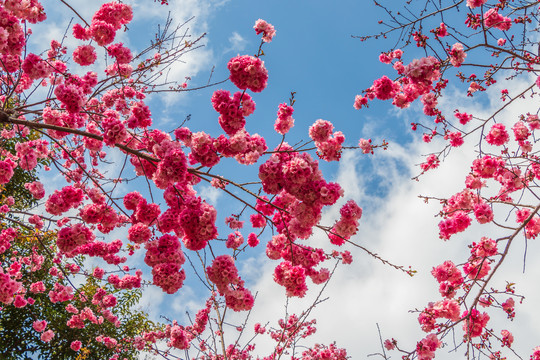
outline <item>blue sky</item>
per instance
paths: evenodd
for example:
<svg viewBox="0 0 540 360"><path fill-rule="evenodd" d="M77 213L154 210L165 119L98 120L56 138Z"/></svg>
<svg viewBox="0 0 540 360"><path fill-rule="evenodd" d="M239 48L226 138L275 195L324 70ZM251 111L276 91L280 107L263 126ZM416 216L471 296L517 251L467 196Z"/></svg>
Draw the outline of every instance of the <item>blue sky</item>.
<svg viewBox="0 0 540 360"><path fill-rule="evenodd" d="M377 22L384 13L365 1L276 1L272 2L191 0L187 1L173 0L167 8L146 0L133 2L136 16L128 33L121 34L119 40L141 50L169 11L177 22L196 16L188 25L194 35L206 32L205 47L190 54L171 72L181 82L189 75L189 87L196 87L206 84L213 67L213 81L228 78L227 61L238 54L255 54L261 39L251 28L260 17L275 25L277 34L272 42L264 45L264 60L269 73L268 88L259 94L251 94L258 108L247 120L247 131L265 136L271 149L282 139L273 130L278 104L288 100L291 91L295 92L295 126L287 137L290 144L308 138L307 129L318 119L330 120L346 137L345 146L355 146L360 138L372 138L375 143L390 140L389 151L379 151L373 156L345 151L341 164L320 162L326 178L343 184L346 200L353 198L365 209L359 233L353 240L399 265L411 265L420 272L413 278L383 265L363 252L353 249L354 263L347 267L340 267L324 295L331 298L314 309L313 316L319 319L318 332L312 341L327 343L336 341L338 346L346 348L353 359L365 359L367 355L381 351L376 324L380 325L383 339L394 337L407 349L412 349L416 341L423 337L412 309L424 307L428 301L439 301L436 283L428 271L452 255L465 262L464 245L484 233L478 226L451 242L443 243L438 237L436 216L441 206L433 202L425 206L417 195L449 196L462 189L470 160L474 157L473 142L453 153L440 169L422 178L421 182L410 181L410 177L420 172L416 166L438 143L427 146L410 129L410 124L423 116L416 106L405 112L396 112L389 103L372 102L369 109L358 111L353 108L354 97L380 76L394 74L390 66L379 63L378 54L394 45L391 41L372 40L364 43L350 36L380 31ZM219 88L236 91L230 82L217 87L151 98L154 123L168 130L174 129L190 113L191 119L187 126L193 131L205 131L215 136L220 134L216 113L209 102L212 92ZM284 290L272 283L271 274L274 265L254 250L243 255L242 276L254 292L259 291L259 302L250 317L250 322L274 321L283 314ZM195 282L188 282L179 294L169 297L151 289L144 299L153 317L162 314L183 319L186 310L194 312L202 305L202 288ZM528 294L530 300L517 310L520 325L503 323L516 334L515 347L526 356L537 343L534 334L540 334L537 316L528 306L540 302L540 295L534 291ZM240 210L241 206L206 186L198 190L220 211L220 235L226 235L223 218ZM494 103L485 98L481 103L474 103L450 88L449 95L441 100L442 106L450 115L457 105L486 114ZM237 165L231 161L221 164L216 173L248 181L256 178L256 170ZM61 13L67 11L55 1L47 0L43 5L57 6L48 14L58 25L36 39L63 34ZM98 7L98 2L77 1L69 2L88 19ZM291 300L291 307L302 310L317 293L316 286L310 285L313 293L302 301ZM454 359L461 356L464 350L448 354L451 344L438 352L437 359ZM330 225L336 218L339 206L325 212L323 220ZM513 280L526 286L531 281L515 272ZM257 346L262 353L271 347L272 341L263 340ZM406 54L406 62L422 55L415 50ZM316 232L313 243L324 243L325 238ZM539 249L537 244L529 244L529 254ZM519 264L522 252L518 251L513 263ZM508 109L508 117L515 116L515 109ZM234 313L231 322L241 323ZM529 262L531 272L538 270Z"/></svg>

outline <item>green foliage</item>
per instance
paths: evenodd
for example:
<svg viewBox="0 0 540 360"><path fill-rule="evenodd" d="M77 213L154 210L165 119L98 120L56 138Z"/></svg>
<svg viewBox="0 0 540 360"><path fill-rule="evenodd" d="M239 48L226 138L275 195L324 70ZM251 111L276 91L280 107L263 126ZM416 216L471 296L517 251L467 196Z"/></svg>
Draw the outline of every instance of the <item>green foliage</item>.
<svg viewBox="0 0 540 360"><path fill-rule="evenodd" d="M91 299L100 286L94 277L88 275L84 284L80 286L72 301L60 303L51 303L48 293L57 281L63 285L70 285L66 277L59 279L49 275L49 269L55 266L50 256L46 256L40 270L32 271L25 265L21 271L23 275L21 280L27 288L33 282L42 281L47 289L44 293L26 294L35 300L34 304L19 308L12 305L5 306L0 313L0 359L7 360L38 359L76 359L82 352L75 352L70 347L71 341L80 340L89 359L108 359L118 353L118 349L111 349L94 339L100 335L117 339L132 338L147 330L154 329L156 325L148 319L148 314L134 308L143 294L140 289L126 290L115 290L109 284L104 287L107 291L116 295L119 304L112 309L113 314L117 316L121 324L118 328L105 319L102 324L96 324L86 321L84 329L72 329L66 324L73 314L66 311L65 307L69 302L78 309L91 308L96 316L100 315L91 303ZM22 256L32 256L33 250L48 248L51 255L55 252L55 236L53 232L39 233L34 230L21 228L19 236L13 243L9 251L0 255L0 260L4 267L8 267L12 264L10 258L15 250ZM41 341L40 334L33 329L32 324L36 320L47 320L47 329L54 330L55 336L49 343ZM132 347L124 347L120 349L121 358L138 359L138 351Z"/></svg>

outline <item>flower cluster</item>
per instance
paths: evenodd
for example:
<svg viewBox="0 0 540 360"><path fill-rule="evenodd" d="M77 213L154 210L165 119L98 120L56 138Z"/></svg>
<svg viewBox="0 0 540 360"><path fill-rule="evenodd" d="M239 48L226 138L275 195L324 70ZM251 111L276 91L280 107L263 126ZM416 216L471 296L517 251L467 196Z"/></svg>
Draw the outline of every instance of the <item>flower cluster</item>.
<svg viewBox="0 0 540 360"><path fill-rule="evenodd" d="M45 203L45 208L47 212L53 215L60 215L65 212L72 208L78 207L81 203L83 199L83 193L82 189L71 186L64 186L60 191L56 190L47 200Z"/></svg>
<svg viewBox="0 0 540 360"><path fill-rule="evenodd" d="M460 67L462 63L463 63L465 59L467 54L465 53L463 49L463 45L460 43L455 43L449 52L449 56L452 66L456 67Z"/></svg>
<svg viewBox="0 0 540 360"><path fill-rule="evenodd" d="M113 42L117 31L124 25L130 22L133 17L132 9L129 5L113 2L103 4L99 10L93 16L91 24L89 28L84 28L79 24L75 24L73 28L73 34L76 39L85 40L93 39L100 46L104 46Z"/></svg>
<svg viewBox="0 0 540 360"><path fill-rule="evenodd" d="M180 242L177 237L173 235L166 234L155 240L148 242L145 245L147 252L144 260L147 265L152 267L153 283L167 293L172 294L178 291L182 286L185 279L185 272L181 267L185 261L185 258L181 248Z"/></svg>
<svg viewBox="0 0 540 360"><path fill-rule="evenodd" d="M264 65L264 62L259 58L246 55L241 56L236 56L229 61L227 66L230 72L230 80L239 88L243 90L249 89L254 92L260 92L266 88L268 77L268 73Z"/></svg>
<svg viewBox="0 0 540 360"><path fill-rule="evenodd" d="M484 15L484 24L487 28L494 27L500 30L505 31L509 30L512 25L512 20L509 18L502 15L498 13L498 8L492 8L487 11Z"/></svg>
<svg viewBox="0 0 540 360"><path fill-rule="evenodd" d="M263 41L266 42L271 42L276 33L274 26L261 19L258 19L255 23L254 28L257 35L261 34L262 32L263 36Z"/></svg>
<svg viewBox="0 0 540 360"><path fill-rule="evenodd" d="M443 297L448 298L453 298L455 295L457 290L460 288L464 281L463 277L460 270L455 266L453 262L448 260L442 264L437 266L432 269L431 273L439 283L439 291Z"/></svg>
<svg viewBox="0 0 540 360"><path fill-rule="evenodd" d="M342 145L345 140L344 135L339 131L332 133L333 129L331 122L325 120L319 119L309 128L309 133L310 137L315 143L319 157L327 161L338 161L341 156Z"/></svg>
<svg viewBox="0 0 540 360"><path fill-rule="evenodd" d="M245 127L245 117L251 115L255 109L255 104L251 97L247 94L242 92L236 92L231 98L229 92L224 90L216 90L211 99L214 109L220 114L219 123L222 128L228 135L232 136Z"/></svg>
<svg viewBox="0 0 540 360"><path fill-rule="evenodd" d="M358 206L354 200L349 200L340 210L340 218L333 227L329 236L331 242L336 245L343 245L345 241L351 238L358 231L359 221L362 215L362 209Z"/></svg>
<svg viewBox="0 0 540 360"><path fill-rule="evenodd" d="M463 325L463 329L469 338L476 337L481 335L488 322L490 318L488 314L484 312L482 313L475 309L472 309L470 312L466 310L461 317L464 321Z"/></svg>
<svg viewBox="0 0 540 360"><path fill-rule="evenodd" d="M284 135L292 128L294 124L294 120L292 117L294 110L293 106L289 106L285 103L283 103L278 106L277 118L274 125L274 128L279 134Z"/></svg>
<svg viewBox="0 0 540 360"><path fill-rule="evenodd" d="M216 285L220 294L225 296L226 306L235 311L242 311L249 310L253 307L254 299L250 291L244 287L244 282L240 277L233 258L228 255L221 255L214 259L211 266L206 269L210 281Z"/></svg>

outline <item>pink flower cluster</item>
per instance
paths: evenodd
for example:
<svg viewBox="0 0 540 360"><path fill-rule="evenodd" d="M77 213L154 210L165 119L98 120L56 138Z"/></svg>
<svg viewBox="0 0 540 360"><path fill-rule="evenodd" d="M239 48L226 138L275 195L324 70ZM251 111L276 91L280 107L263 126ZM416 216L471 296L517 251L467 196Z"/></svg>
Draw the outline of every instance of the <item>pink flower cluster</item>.
<svg viewBox="0 0 540 360"><path fill-rule="evenodd" d="M26 55L25 59L22 64L22 69L28 77L32 80L40 79L48 77L53 70L50 64L39 56L32 53Z"/></svg>
<svg viewBox="0 0 540 360"><path fill-rule="evenodd" d="M161 158L156 170L151 178L159 189L165 189L170 185L172 185L177 182L182 183L186 182L187 170L187 159L179 143L170 141L163 141L160 145L159 154Z"/></svg>
<svg viewBox="0 0 540 360"><path fill-rule="evenodd" d="M361 138L359 141L358 146L361 150L362 148L362 153L366 154L370 153L373 154L373 146L371 143L371 139L365 139Z"/></svg>
<svg viewBox="0 0 540 360"><path fill-rule="evenodd" d="M113 2L103 4L99 10L93 16L91 24L89 28L84 28L79 24L75 24L73 28L73 34L76 39L85 40L93 39L100 46L104 46L113 42L117 31L124 25L128 23L132 20L133 15L131 7L125 4Z"/></svg>
<svg viewBox="0 0 540 360"><path fill-rule="evenodd" d="M57 245L60 251L64 253L68 256L73 256L73 251L78 247L86 244L91 242L96 238L92 231L81 223L78 223L70 227L65 227L61 229L58 233L57 240Z"/></svg>
<svg viewBox="0 0 540 360"><path fill-rule="evenodd" d="M452 235L465 230L471 223L471 219L466 212L462 211L456 211L450 216L443 220L439 224L439 235L441 239L448 240Z"/></svg>
<svg viewBox="0 0 540 360"><path fill-rule="evenodd" d="M214 108L220 115L218 122L222 128L228 135L232 136L245 127L245 117L251 115L255 109L255 104L251 97L246 93L236 92L231 99L229 91L221 90L216 90L211 99Z"/></svg>
<svg viewBox="0 0 540 360"><path fill-rule="evenodd" d="M463 49L463 45L460 43L455 43L452 47L449 53L449 58L452 65L452 66L456 67L460 67L461 65L464 61L467 55L464 51Z"/></svg>
<svg viewBox="0 0 540 360"><path fill-rule="evenodd" d="M220 294L225 296L226 306L235 311L241 311L250 310L254 304L254 299L250 291L244 287L244 282L240 277L233 258L228 255L221 255L214 259L211 266L206 269L209 280L215 284Z"/></svg>
<svg viewBox="0 0 540 360"><path fill-rule="evenodd" d="M13 279L9 274L5 273L2 267L0 267L0 302L8 305L12 303L14 299L14 295L22 291L23 289L22 284Z"/></svg>
<svg viewBox="0 0 540 360"><path fill-rule="evenodd" d="M142 101L132 103L130 110L130 115L126 122L127 126L132 129L137 128L146 128L152 125L151 113L149 107Z"/></svg>
<svg viewBox="0 0 540 360"><path fill-rule="evenodd" d="M463 125L467 124L471 119L472 121L472 115L465 113L456 112L454 115L459 121L462 125Z"/></svg>
<svg viewBox="0 0 540 360"><path fill-rule="evenodd" d="M328 183L323 179L317 163L306 153L296 153L288 144L283 143L277 150L259 169L259 177L262 181L264 191L271 194L279 194L282 190L286 190L277 198L275 203L279 207L288 208L289 212L284 219L281 214L274 215L274 220L280 230L286 232L289 236L293 235L302 238L307 238L311 233L311 229L319 220L322 206L334 204L342 194L342 190L337 183ZM280 207L276 202L281 202Z"/></svg>
<svg viewBox="0 0 540 360"><path fill-rule="evenodd" d="M498 8L490 8L484 15L484 24L486 28L494 27L500 30L505 31L509 30L512 25L511 19L502 15L498 13Z"/></svg>
<svg viewBox="0 0 540 360"><path fill-rule="evenodd" d="M471 8L475 8L480 6L486 3L488 1L486 0L467 0L467 6Z"/></svg>
<svg viewBox="0 0 540 360"><path fill-rule="evenodd" d="M376 98L382 100L386 100L393 99L393 104L400 108L407 108L414 100L423 95L427 94L434 89L433 82L439 80L441 75L439 70L440 62L435 58L431 56L419 59L415 59L406 67L401 60L395 62L393 66L396 71L402 77L396 81L384 76L374 81L373 85L369 88L365 90L366 95L363 97L358 95L355 100L355 108L359 109L364 106L367 106L367 102ZM425 104L424 111L427 115L434 116L439 114L435 109L436 103L436 96L422 98ZM399 50L399 57L394 54L397 50L391 53L391 57L385 54L381 55L383 62L390 63L393 58L400 59L403 52Z"/></svg>
<svg viewBox="0 0 540 360"><path fill-rule="evenodd" d="M504 125L500 123L495 123L492 127L486 137L486 140L489 144L497 146L501 146L505 144L509 141L509 135Z"/></svg>
<svg viewBox="0 0 540 360"><path fill-rule="evenodd" d="M2 6L0 9L0 19L3 19L0 23L0 55L2 55L2 62L6 59L16 59L19 61L22 50L26 43L24 31L17 16L12 13L6 5L6 7Z"/></svg>
<svg viewBox="0 0 540 360"><path fill-rule="evenodd" d="M242 130L227 139L224 135L220 135L214 142L216 150L221 153L222 156L227 157L234 157L239 164L250 165L256 163L267 149L266 143L263 137L257 134L251 135L246 130Z"/></svg>
<svg viewBox="0 0 540 360"><path fill-rule="evenodd" d="M440 161L436 154L431 154L427 157L426 162L425 162L420 165L421 168L424 172L430 169L434 169L438 167L440 163Z"/></svg>
<svg viewBox="0 0 540 360"><path fill-rule="evenodd" d="M128 134L126 130L123 122L119 119L119 114L113 111L108 111L105 118L103 119L101 124L104 130L103 135L103 142L107 145L111 147L118 143L122 143L128 136Z"/></svg>
<svg viewBox="0 0 540 360"><path fill-rule="evenodd" d="M461 192L454 195L446 201L443 211L445 215L445 219L439 223L440 235L441 238L447 240L454 234L465 230L470 225L471 221L467 214L473 212L479 224L483 224L491 222L494 217L493 210L483 199L466 188L466 189ZM470 186L473 186L474 178L470 177L468 181Z"/></svg>
<svg viewBox="0 0 540 360"><path fill-rule="evenodd" d="M419 360L432 360L435 356L435 351L442 346L442 342L439 340L435 334L430 334L417 343L416 350L417 355Z"/></svg>
<svg viewBox="0 0 540 360"><path fill-rule="evenodd" d="M117 239L109 243L107 243L100 241L93 241L77 247L71 254L73 256L81 254L86 255L93 257L100 257L109 264L117 265L126 261L126 257L120 257L116 255L120 250L122 246L122 242L118 239Z"/></svg>
<svg viewBox="0 0 540 360"><path fill-rule="evenodd" d="M280 319L278 322L279 328L270 330L269 332L272 339L281 344L276 350L289 348L299 340L312 335L316 332L316 326L315 328L316 321L315 319L308 321L302 320L302 318L295 314L291 314L287 319Z"/></svg>
<svg viewBox="0 0 540 360"><path fill-rule="evenodd" d="M264 65L264 63L261 59L246 55L241 56L236 56L230 60L227 66L230 72L230 80L240 89L244 90L249 89L254 92L260 92L266 88L268 77L268 73Z"/></svg>
<svg viewBox="0 0 540 360"><path fill-rule="evenodd" d="M341 156L342 145L345 140L344 135L339 131L332 133L333 129L333 126L331 122L325 120L319 119L309 128L309 136L315 143L319 157L327 161L338 161Z"/></svg>
<svg viewBox="0 0 540 360"><path fill-rule="evenodd" d="M48 157L49 153L48 147L49 143L45 140L31 140L24 142L18 142L15 146L16 154L19 161L19 165L22 169L27 170L33 170L37 165L38 159L43 159Z"/></svg>
<svg viewBox="0 0 540 360"><path fill-rule="evenodd" d="M178 291L182 286L185 279L185 272L181 267L185 261L185 258L181 248L180 242L177 237L173 235L166 234L155 240L148 242L145 245L147 252L144 260L147 265L152 267L153 282L167 293L172 294Z"/></svg>
<svg viewBox="0 0 540 360"><path fill-rule="evenodd" d="M261 19L259 19L255 22L254 29L257 35L261 34L262 33L263 34L263 38L262 38L264 42L271 42L276 33L274 26Z"/></svg>
<svg viewBox="0 0 540 360"><path fill-rule="evenodd" d="M151 237L152 233L150 229L146 224L140 223L136 223L131 226L128 230L128 240L135 243L140 244L146 243Z"/></svg>
<svg viewBox="0 0 540 360"><path fill-rule="evenodd" d="M182 131L176 131L175 133L178 138L182 139L186 146L190 147L191 151L188 157L190 164L193 165L199 163L203 166L211 167L217 165L220 161L215 144L215 139L208 134L201 132L193 133L186 128L181 128Z"/></svg>
<svg viewBox="0 0 540 360"><path fill-rule="evenodd" d="M16 238L18 234L17 235L17 230L13 228L4 228L0 233L0 254L2 254L8 250L11 246L11 244Z"/></svg>
<svg viewBox="0 0 540 360"><path fill-rule="evenodd" d="M439 283L439 291L442 296L446 298L453 298L455 295L457 290L460 288L464 281L463 277L460 270L456 267L452 261L446 261L442 264L437 266L432 269L431 273L436 279Z"/></svg>
<svg viewBox="0 0 540 360"><path fill-rule="evenodd" d="M81 203L83 199L83 193L82 189L71 186L66 186L59 191L57 189L47 200L45 203L45 208L47 212L53 215L60 215L72 208L78 207Z"/></svg>
<svg viewBox="0 0 540 360"><path fill-rule="evenodd" d="M82 66L88 66L94 63L97 58L97 55L95 49L92 45L81 45L76 48L73 53L73 60L78 64Z"/></svg>
<svg viewBox="0 0 540 360"><path fill-rule="evenodd" d="M66 110L70 113L77 113L81 111L86 101L86 98L83 89L73 84L60 84L55 87L54 93L59 101L63 104Z"/></svg>
<svg viewBox="0 0 540 360"><path fill-rule="evenodd" d="M115 43L117 44L110 45L107 49L109 56L110 56L115 59L116 63L119 64L126 64L130 63L133 58L133 56L130 49L124 46L123 47L123 43Z"/></svg>
<svg viewBox="0 0 540 360"><path fill-rule="evenodd" d="M16 165L11 159L7 159L3 161L0 161L0 184L8 184L11 179L14 173L14 169Z"/></svg>
<svg viewBox="0 0 540 360"><path fill-rule="evenodd" d="M347 353L345 349L341 348L337 348L335 344L333 343L328 346L320 345L322 344L317 344L313 347L303 352L301 360L317 360L321 359L336 360L344 360L348 359Z"/></svg>
<svg viewBox="0 0 540 360"><path fill-rule="evenodd" d="M419 314L418 320L421 325L422 330L425 332L429 332L433 330L438 328L436 322L438 318L444 318L452 321L456 321L460 319L460 306L457 300L451 299L445 299L435 303L429 303L427 307Z"/></svg>
<svg viewBox="0 0 540 360"><path fill-rule="evenodd" d="M294 120L292 117L294 110L293 106L289 106L285 103L283 103L278 106L277 118L274 124L274 128L279 134L284 135L292 128L294 124Z"/></svg>
<svg viewBox="0 0 540 360"><path fill-rule="evenodd" d="M359 221L362 215L362 209L358 206L354 200L349 200L340 210L340 218L333 227L329 236L331 242L336 245L342 245L353 236L358 231Z"/></svg>
<svg viewBox="0 0 540 360"><path fill-rule="evenodd" d="M48 294L49 298L52 303L61 302L72 300L74 296L73 293L73 288L70 286L65 286L61 284L58 282L56 282L53 288Z"/></svg>
<svg viewBox="0 0 540 360"><path fill-rule="evenodd" d="M82 208L79 213L81 217L84 221L89 224L98 224L98 229L103 233L108 233L116 227L122 224L124 217L115 212L112 206L108 205L104 202L89 204Z"/></svg>
<svg viewBox="0 0 540 360"><path fill-rule="evenodd" d="M275 268L274 275L274 281L279 284L285 287L287 296L292 297L302 297L306 294L307 290L306 279L306 272L303 266L298 265L294 265L288 261L283 261Z"/></svg>
<svg viewBox="0 0 540 360"><path fill-rule="evenodd" d="M465 311L461 317L464 321L463 325L463 329L469 338L476 337L480 336L482 334L483 330L486 326L490 318L487 313L480 313L477 309L473 309L470 311Z"/></svg>
<svg viewBox="0 0 540 360"><path fill-rule="evenodd" d="M486 276L490 269L489 261L488 257L495 255L497 252L497 247L496 242L489 238L483 237L479 244L473 243L471 251L471 255L468 261L464 266L463 269L470 279L480 279Z"/></svg>

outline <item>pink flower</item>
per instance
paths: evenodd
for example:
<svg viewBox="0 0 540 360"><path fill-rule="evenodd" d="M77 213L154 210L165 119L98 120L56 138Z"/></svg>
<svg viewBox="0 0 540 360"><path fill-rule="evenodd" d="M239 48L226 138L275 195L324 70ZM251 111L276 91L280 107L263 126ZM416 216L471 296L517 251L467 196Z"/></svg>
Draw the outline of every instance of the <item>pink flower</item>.
<svg viewBox="0 0 540 360"><path fill-rule="evenodd" d="M434 154L432 154L427 157L426 162L425 162L420 165L423 171L427 171L427 170L436 168L439 166L440 162L440 161L436 155Z"/></svg>
<svg viewBox="0 0 540 360"><path fill-rule="evenodd" d="M462 319L464 319L463 329L469 337L476 337L481 335L490 318L487 313L481 313L475 309L472 309L469 314L469 311L465 311L462 316Z"/></svg>
<svg viewBox="0 0 540 360"><path fill-rule="evenodd" d="M98 21L92 21L91 27L90 27L89 31L92 37L96 42L100 46L104 46L109 44L113 42L115 37L116 32L113 26L107 22L96 20Z"/></svg>
<svg viewBox="0 0 540 360"><path fill-rule="evenodd" d="M73 60L78 64L82 66L87 66L93 64L97 58L97 55L95 49L92 45L84 45L77 47L73 53Z"/></svg>
<svg viewBox="0 0 540 360"><path fill-rule="evenodd" d="M488 1L486 0L467 0L467 6L471 8L475 8L480 6L486 3Z"/></svg>
<svg viewBox="0 0 540 360"><path fill-rule="evenodd" d="M455 43L452 47L452 48L449 54L451 64L455 67L460 67L461 65L464 61L467 55L464 51L463 49L463 45L460 43Z"/></svg>
<svg viewBox="0 0 540 360"><path fill-rule="evenodd" d="M53 339L55 335L53 331L52 330L48 330L41 334L41 340L45 342L49 342Z"/></svg>
<svg viewBox="0 0 540 360"><path fill-rule="evenodd" d="M417 350L418 360L429 360L434 358L436 350L441 347L442 343L435 334L429 334L428 336L417 343L416 352Z"/></svg>
<svg viewBox="0 0 540 360"><path fill-rule="evenodd" d="M82 345L81 342L82 341L76 340L72 342L71 341L70 348L74 351L78 351L80 350Z"/></svg>
<svg viewBox="0 0 540 360"><path fill-rule="evenodd" d="M257 35L263 33L263 41L266 42L271 42L272 38L274 37L276 32L273 26L265 21L266 20L258 19L255 24L254 28Z"/></svg>
<svg viewBox="0 0 540 360"><path fill-rule="evenodd" d="M395 347L395 341L394 339L390 340L391 339L386 339L384 342L384 347L388 350L393 350Z"/></svg>
<svg viewBox="0 0 540 360"><path fill-rule="evenodd" d="M13 161L9 160L10 161L0 161L0 184L5 184L9 182L12 177L14 173L13 169L16 165Z"/></svg>
<svg viewBox="0 0 540 360"><path fill-rule="evenodd" d="M109 56L113 57L119 65L120 64L126 64L130 62L133 58L131 51L129 48L123 46L123 43L118 43L111 45L107 48Z"/></svg>
<svg viewBox="0 0 540 360"><path fill-rule="evenodd" d="M457 131L455 132L451 132L446 135L445 134L445 139L449 139L450 143L451 146L456 147L463 145L464 141L462 137L461 132Z"/></svg>
<svg viewBox="0 0 540 360"><path fill-rule="evenodd" d="M376 97L381 100L387 100L393 98L397 93L400 89L400 85L396 82L393 81L386 76L384 76L379 79L375 80L371 89Z"/></svg>
<svg viewBox="0 0 540 360"><path fill-rule="evenodd" d="M439 37L443 37L448 36L448 33L446 25L444 23L440 23L440 26L436 29L435 30L435 34Z"/></svg>
<svg viewBox="0 0 540 360"><path fill-rule="evenodd" d="M35 322L34 320L32 327L33 325L34 330L38 331L36 332L41 332L45 329L47 325L47 321L43 320L42 321L36 320Z"/></svg>
<svg viewBox="0 0 540 360"><path fill-rule="evenodd" d="M500 123L498 123L493 125L490 131L486 137L486 141L490 144L494 145L499 146L503 145L509 141L509 135L504 125Z"/></svg>
<svg viewBox="0 0 540 360"><path fill-rule="evenodd" d="M359 144L358 145L361 150L362 148L362 152L365 154L367 154L369 153L373 154L373 147L371 144L371 139L369 139L367 140L362 138L362 139L359 140Z"/></svg>
<svg viewBox="0 0 540 360"><path fill-rule="evenodd" d="M511 347L512 343L513 343L514 339L513 335L507 330L502 330L501 333L502 338L502 342L503 346Z"/></svg>
<svg viewBox="0 0 540 360"><path fill-rule="evenodd" d="M365 106L367 107L368 100L367 98L360 95L356 95L354 105L353 105L356 110L358 110Z"/></svg>
<svg viewBox="0 0 540 360"><path fill-rule="evenodd" d="M290 297L296 296L298 297L302 297L307 293L306 278L305 269L301 266L298 265L294 266L291 262L287 261L282 261L275 269L274 274L274 278L275 282L285 287L287 296Z"/></svg>
<svg viewBox="0 0 540 360"><path fill-rule="evenodd" d="M487 11L484 15L484 25L487 27L494 27L500 30L506 31L509 30L512 25L512 22L510 18L500 15L497 8L492 8Z"/></svg>
<svg viewBox="0 0 540 360"><path fill-rule="evenodd" d="M261 59L246 55L242 56L236 56L230 60L227 66L230 72L230 79L238 88L243 90L248 89L255 92L261 92L266 87L268 78L268 73L264 65L264 63Z"/></svg>
<svg viewBox="0 0 540 360"><path fill-rule="evenodd" d="M319 119L309 128L309 134L310 138L316 142L324 142L328 140L332 134L333 126L331 122L325 120Z"/></svg>
<svg viewBox="0 0 540 360"><path fill-rule="evenodd" d="M259 243L259 239L258 239L256 234L255 233L251 233L248 235L248 239L247 242L250 247L256 247Z"/></svg>
<svg viewBox="0 0 540 360"><path fill-rule="evenodd" d="M278 108L277 118L274 125L274 129L280 134L284 135L292 128L294 124L294 120L292 116L294 110L293 107L289 106L285 103L281 103Z"/></svg>

